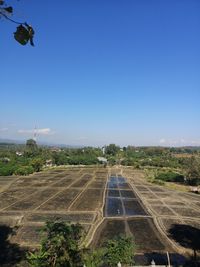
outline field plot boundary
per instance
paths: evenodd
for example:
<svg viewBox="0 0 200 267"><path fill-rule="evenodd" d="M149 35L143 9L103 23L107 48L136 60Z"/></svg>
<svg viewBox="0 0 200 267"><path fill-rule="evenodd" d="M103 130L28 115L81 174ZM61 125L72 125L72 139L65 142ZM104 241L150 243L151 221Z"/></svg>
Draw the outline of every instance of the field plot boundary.
<svg viewBox="0 0 200 267"><path fill-rule="evenodd" d="M145 178L141 179L138 179L134 169L129 168L129 170L123 168L125 175L129 180L131 185L135 190L138 194L146 208L149 212L154 220L157 229L165 238L169 243L178 253L188 255L192 255L192 250L182 246L174 240L170 234L169 229L175 225L193 226L200 230L200 196L191 193L187 193L176 190L166 188L158 185L152 184L145 180ZM167 215L167 209L171 213ZM164 213L162 213L162 208L166 210L163 210ZM172 225L169 224L171 220ZM166 220L166 226L164 224ZM155 202L158 201L158 203Z"/></svg>
<svg viewBox="0 0 200 267"><path fill-rule="evenodd" d="M6 182L7 187L4 186L0 194L3 199L5 194L5 203L2 203L2 207L0 211L0 222L4 223L12 227L17 226L18 228L16 235L12 237L12 241L19 243L21 246L30 247L38 247L38 232L34 238L34 233L44 225L46 221L56 218L74 223L79 222L84 228L84 239L82 242L86 243L88 238L92 237L97 225L101 222L103 213L104 197L106 186L108 169L98 168L96 166L91 168L75 168L71 167L67 169L63 168L58 170L48 171L38 173L25 177L17 177ZM92 190L94 196L98 190L98 208L95 208L95 211L84 210L80 211L75 209L72 212L66 204L70 201L70 207L88 189ZM51 201L49 205L42 210L39 208ZM94 182L94 188L89 188L89 185ZM57 205L57 209L53 209L55 205ZM13 191L15 195L11 196ZM18 209L15 209L15 204ZM10 186L11 181L13 185ZM64 186L61 185L63 181Z"/></svg>

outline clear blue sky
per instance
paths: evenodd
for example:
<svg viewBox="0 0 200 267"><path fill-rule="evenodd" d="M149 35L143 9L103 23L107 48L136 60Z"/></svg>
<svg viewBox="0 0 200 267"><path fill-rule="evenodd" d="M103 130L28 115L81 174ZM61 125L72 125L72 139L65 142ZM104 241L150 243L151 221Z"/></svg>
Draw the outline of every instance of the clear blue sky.
<svg viewBox="0 0 200 267"><path fill-rule="evenodd" d="M31 23L35 30L35 47L27 46L23 47L13 40L12 34L15 29L15 25L6 21L0 20L0 39L1 59L0 82L1 97L0 112L0 138L8 138L24 140L33 136L33 130L36 124L38 131L38 140L59 143L83 145L94 145L98 146L111 143L122 145L200 145L200 0L63 0L57 1L13 0L8 2L14 5L16 14L13 18Z"/></svg>

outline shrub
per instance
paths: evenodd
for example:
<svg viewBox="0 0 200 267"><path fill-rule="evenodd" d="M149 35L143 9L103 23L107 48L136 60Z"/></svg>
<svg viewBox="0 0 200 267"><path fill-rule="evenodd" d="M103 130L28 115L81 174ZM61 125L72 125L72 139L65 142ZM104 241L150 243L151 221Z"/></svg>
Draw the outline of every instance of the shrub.
<svg viewBox="0 0 200 267"><path fill-rule="evenodd" d="M186 182L187 184L192 186L196 186L200 185L200 178L192 178L194 179L190 179L186 180Z"/></svg>
<svg viewBox="0 0 200 267"><path fill-rule="evenodd" d="M125 264L129 265L134 263L133 255L135 254L136 246L132 238L131 237L119 236L113 239L109 240L105 243L105 253L104 258L106 265L104 266L117 266L117 263L120 262L123 264Z"/></svg>
<svg viewBox="0 0 200 267"><path fill-rule="evenodd" d="M0 164L0 176L9 176L13 174L15 169L16 169L16 166L8 164Z"/></svg>
<svg viewBox="0 0 200 267"><path fill-rule="evenodd" d="M157 174L155 178L157 180L159 180L169 182L184 182L184 176L181 174L173 172L162 172L158 174Z"/></svg>
<svg viewBox="0 0 200 267"><path fill-rule="evenodd" d="M30 174L34 172L34 170L32 166L22 166L18 168L17 169L15 172L16 175L26 175Z"/></svg>

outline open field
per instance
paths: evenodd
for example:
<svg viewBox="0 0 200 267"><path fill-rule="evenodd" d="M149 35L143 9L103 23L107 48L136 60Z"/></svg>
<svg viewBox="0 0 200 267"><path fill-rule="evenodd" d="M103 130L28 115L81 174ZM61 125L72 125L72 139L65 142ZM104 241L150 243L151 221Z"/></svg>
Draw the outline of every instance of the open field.
<svg viewBox="0 0 200 267"><path fill-rule="evenodd" d="M80 222L84 227L86 244L101 246L105 240L121 233L133 236L137 245L137 253L148 253L153 251L161 253L168 251L172 253L176 252L183 253L190 251L190 248L185 248L171 232L173 229L182 225L192 227L198 230L196 236L200 231L200 196L190 193L181 192L148 183L145 179L142 171L129 168L114 168L110 169L98 168L87 168L73 167L75 168L58 169L54 169L25 177L16 176L8 177L0 177L0 223L12 226L18 226L17 234L12 240L19 243L24 246L37 246L39 241L39 232L45 221L58 218L64 221ZM107 177L112 175L107 184Z"/></svg>
<svg viewBox="0 0 200 267"><path fill-rule="evenodd" d="M86 236L96 223L102 218L103 204L103 194L106 189L107 171L100 168L80 168L76 167L67 169L53 169L49 171L38 173L25 177L14 176L10 177L0 177L0 184L1 188L0 197L0 223L12 226L18 226L17 234L12 238L13 242L17 242L24 246L37 246L39 242L41 228L47 220L53 220L58 218L64 221L78 222L83 226Z"/></svg>
<svg viewBox="0 0 200 267"><path fill-rule="evenodd" d="M132 187L134 191L139 197L142 202L154 220L160 233L164 235L172 245L175 250L181 253L186 253L193 254L193 245L195 242L199 243L200 237L200 196L192 193L187 193L176 190L171 190L167 188L161 186L153 185L144 180L142 173L138 174L141 171L136 171L131 168L128 168L123 170L123 175L128 178L128 180ZM186 235L181 237L184 241L188 235L191 240L188 240L188 246L180 242L180 236L177 234L179 229L181 231ZM191 228L195 233L195 235L191 233Z"/></svg>

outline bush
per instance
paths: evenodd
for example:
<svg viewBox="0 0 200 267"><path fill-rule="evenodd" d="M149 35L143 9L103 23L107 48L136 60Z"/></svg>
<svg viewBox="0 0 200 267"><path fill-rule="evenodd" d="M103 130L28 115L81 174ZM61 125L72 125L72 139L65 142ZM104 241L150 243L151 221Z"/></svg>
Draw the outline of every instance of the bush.
<svg viewBox="0 0 200 267"><path fill-rule="evenodd" d="M134 166L135 164L135 160L132 158L127 158L123 159L123 161L121 163L121 165L126 166Z"/></svg>
<svg viewBox="0 0 200 267"><path fill-rule="evenodd" d="M121 262L124 266L125 264L130 265L134 263L133 255L134 256L136 250L136 246L132 238L130 237L120 236L118 236L113 239L109 240L105 243L105 253L104 258L106 265L104 266L117 266L118 262Z"/></svg>
<svg viewBox="0 0 200 267"><path fill-rule="evenodd" d="M16 175L26 175L30 174L34 172L34 170L32 166L22 166L18 168L15 172Z"/></svg>
<svg viewBox="0 0 200 267"><path fill-rule="evenodd" d="M15 169L16 169L16 166L8 164L0 164L0 176L9 176L13 174Z"/></svg>
<svg viewBox="0 0 200 267"><path fill-rule="evenodd" d="M192 186L196 186L200 185L200 178L195 178L191 179L187 179L186 182L187 184Z"/></svg>
<svg viewBox="0 0 200 267"><path fill-rule="evenodd" d="M163 173L158 173L160 174L156 175L155 179L158 180L169 182L180 182L180 183L184 182L184 176L178 173L172 172L161 172Z"/></svg>
<svg viewBox="0 0 200 267"><path fill-rule="evenodd" d="M99 163L99 162L96 156L85 155L79 156L79 155L77 156L72 156L69 158L68 159L68 164L73 165L80 165L78 164L87 165L91 165Z"/></svg>
<svg viewBox="0 0 200 267"><path fill-rule="evenodd" d="M40 247L37 251L27 253L27 260L30 266L37 267L78 267L83 266L82 252L80 248L80 241L82 236L83 230L82 226L79 224L71 224L57 220L55 221L48 221L42 230L43 235L41 240Z"/></svg>

